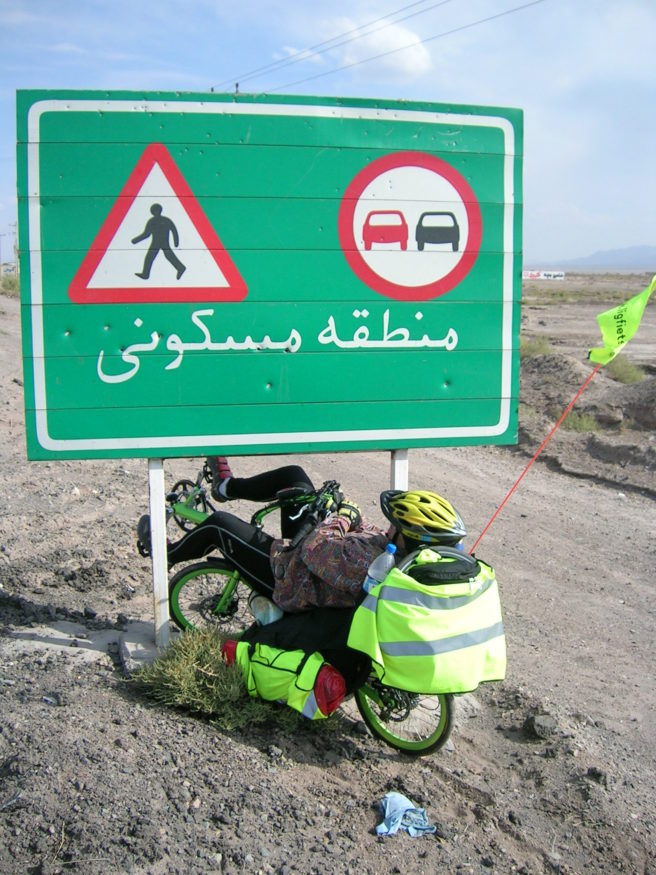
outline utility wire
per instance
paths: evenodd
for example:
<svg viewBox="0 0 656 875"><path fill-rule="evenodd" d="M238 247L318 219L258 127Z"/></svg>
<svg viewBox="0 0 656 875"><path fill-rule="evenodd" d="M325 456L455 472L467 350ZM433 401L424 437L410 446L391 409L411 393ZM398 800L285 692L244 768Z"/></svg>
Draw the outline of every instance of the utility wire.
<svg viewBox="0 0 656 875"><path fill-rule="evenodd" d="M312 46L293 53L287 57L226 80L219 84L219 88L229 84L236 80L240 82L246 81L251 78L264 72L271 72L282 67L308 59L336 47L331 44L340 39L355 34L352 38L357 40L359 32L403 11L428 2L428 0L415 0L417 1L394 11L382 17L340 34ZM428 10L420 10L417 14ZM450 0L443 0L443 2L450 2Z"/></svg>
<svg viewBox="0 0 656 875"><path fill-rule="evenodd" d="M453 1L454 0L442 0L423 9L411 13L393 21L388 19L416 6L424 4L428 0L418 0L372 21L371 21L312 46L293 53L287 57L223 81L217 86L219 89L236 81L240 83L258 77L267 72L273 72L296 63L316 57L328 51L368 35L372 32L377 32L393 25L424 13ZM374 31L364 30L382 22L386 22L383 26L378 28Z"/></svg>
<svg viewBox="0 0 656 875"><path fill-rule="evenodd" d="M534 0L513 8L469 23L435 35L361 60L352 62L311 76L269 89L262 93L272 93L341 71L389 56L396 53L451 35L523 10L543 2L545 0Z"/></svg>

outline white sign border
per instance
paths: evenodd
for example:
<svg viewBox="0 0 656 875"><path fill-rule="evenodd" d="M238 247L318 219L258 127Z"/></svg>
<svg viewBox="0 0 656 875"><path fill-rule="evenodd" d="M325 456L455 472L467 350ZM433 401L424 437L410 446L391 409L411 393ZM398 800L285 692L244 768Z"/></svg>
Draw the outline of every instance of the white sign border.
<svg viewBox="0 0 656 875"><path fill-rule="evenodd" d="M126 450L138 451L175 449L206 444L225 447L288 444L331 444L339 442L394 441L483 437L493 437L506 432L510 416L512 353L512 324L514 241L514 184L515 132L510 120L499 116L432 112L426 110L310 104L261 104L201 101L106 100L86 99L50 99L38 101L31 106L28 115L27 177L28 197L28 230L30 261L32 346L36 429L38 442L44 450L59 452ZM50 436L48 430L45 367L45 344L43 318L43 283L41 257L40 190L40 123L42 115L57 111L105 113L114 112L136 112L265 115L401 121L416 123L500 128L504 136L503 286L501 395L498 423L492 425L462 427L347 429L310 432L287 432L227 435L220 434L133 438L55 439Z"/></svg>

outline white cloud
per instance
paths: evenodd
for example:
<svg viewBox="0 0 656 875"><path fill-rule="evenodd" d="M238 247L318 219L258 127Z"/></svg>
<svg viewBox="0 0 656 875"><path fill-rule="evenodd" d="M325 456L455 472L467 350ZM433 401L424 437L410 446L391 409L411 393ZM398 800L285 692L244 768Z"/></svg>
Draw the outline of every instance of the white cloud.
<svg viewBox="0 0 656 875"><path fill-rule="evenodd" d="M357 32L351 35L358 38L345 38L344 43L331 50L331 55L339 67L346 66L363 65L367 66L366 75L370 76L396 74L408 79L417 79L427 74L432 68L431 56L418 35L413 31L401 25L381 20L372 28L362 28L359 32L357 23L348 18L334 19L323 26L325 31L335 33Z"/></svg>
<svg viewBox="0 0 656 875"><path fill-rule="evenodd" d="M63 43L47 44L42 47L42 51L50 51L64 55L74 54L81 55L87 55L89 50L85 48L69 42L67 43Z"/></svg>
<svg viewBox="0 0 656 875"><path fill-rule="evenodd" d="M11 5L7 3L0 6L0 26L9 28L33 23L39 21L39 16L33 13L29 8L15 2Z"/></svg>
<svg viewBox="0 0 656 875"><path fill-rule="evenodd" d="M285 44L281 52L274 53L274 62L280 62L280 68L287 66L281 62L288 61L291 67L292 60L294 64L300 62L313 64L315 66L321 66L325 65L325 59L321 54Z"/></svg>

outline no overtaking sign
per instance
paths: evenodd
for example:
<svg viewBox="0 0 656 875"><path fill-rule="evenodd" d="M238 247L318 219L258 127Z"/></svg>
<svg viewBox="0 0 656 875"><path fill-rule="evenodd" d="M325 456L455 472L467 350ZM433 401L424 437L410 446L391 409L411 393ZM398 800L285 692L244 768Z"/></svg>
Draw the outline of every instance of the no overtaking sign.
<svg viewBox="0 0 656 875"><path fill-rule="evenodd" d="M18 98L20 235L28 454L29 458L200 455L213 449L236 454L514 442L517 429L519 305L521 274L521 112L513 110L356 100L74 92L20 92Z"/></svg>

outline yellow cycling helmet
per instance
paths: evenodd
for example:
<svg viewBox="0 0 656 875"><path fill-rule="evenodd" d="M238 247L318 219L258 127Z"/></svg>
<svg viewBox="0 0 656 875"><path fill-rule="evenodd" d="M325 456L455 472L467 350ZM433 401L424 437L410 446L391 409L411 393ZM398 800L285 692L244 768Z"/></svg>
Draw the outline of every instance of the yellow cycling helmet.
<svg viewBox="0 0 656 875"><path fill-rule="evenodd" d="M406 537L422 543L442 545L456 545L467 535L466 530L460 515L447 500L433 492L421 490L407 491L389 490L382 493L380 497L381 509L388 520Z"/></svg>

